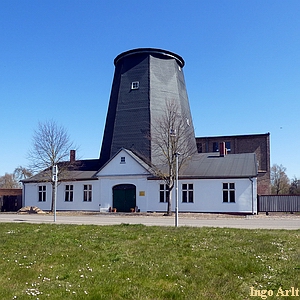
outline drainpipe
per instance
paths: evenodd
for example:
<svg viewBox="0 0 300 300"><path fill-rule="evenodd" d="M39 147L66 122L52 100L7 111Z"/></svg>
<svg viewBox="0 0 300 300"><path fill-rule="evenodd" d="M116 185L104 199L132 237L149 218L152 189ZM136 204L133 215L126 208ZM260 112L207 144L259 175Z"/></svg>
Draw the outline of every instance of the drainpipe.
<svg viewBox="0 0 300 300"><path fill-rule="evenodd" d="M249 179L251 182L251 190L252 204L252 216L254 213L254 204L253 189L253 185L254 183L252 178L250 176Z"/></svg>
<svg viewBox="0 0 300 300"><path fill-rule="evenodd" d="M22 186L22 205L21 203L22 207L25 207L25 185L23 181Z"/></svg>

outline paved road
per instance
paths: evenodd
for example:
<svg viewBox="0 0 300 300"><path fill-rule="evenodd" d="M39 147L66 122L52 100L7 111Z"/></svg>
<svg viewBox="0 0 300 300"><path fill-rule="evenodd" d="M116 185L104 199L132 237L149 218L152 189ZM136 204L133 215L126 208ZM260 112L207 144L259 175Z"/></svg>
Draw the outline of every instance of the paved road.
<svg viewBox="0 0 300 300"><path fill-rule="evenodd" d="M284 229L293 230L300 229L300 215L290 215L279 217L265 216L229 217L204 217L206 216L195 217L179 216L179 226L208 227L224 227L235 228L258 229ZM106 225L111 225L124 223L129 224L143 224L149 226L174 226L174 217L169 217L153 215L118 215L101 213L89 215L85 214L81 215L70 215L58 214L56 218L56 224L83 224ZM54 219L53 215L33 214L24 214L0 213L0 222L31 223L54 223Z"/></svg>

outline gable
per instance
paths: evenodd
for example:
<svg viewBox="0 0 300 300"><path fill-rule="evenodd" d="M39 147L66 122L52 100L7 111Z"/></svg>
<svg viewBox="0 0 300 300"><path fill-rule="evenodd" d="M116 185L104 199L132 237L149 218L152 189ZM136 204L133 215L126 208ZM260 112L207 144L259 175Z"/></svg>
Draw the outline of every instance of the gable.
<svg viewBox="0 0 300 300"><path fill-rule="evenodd" d="M96 175L98 177L104 176L137 175L149 175L150 173L134 156L130 154L130 152L123 149L117 153L107 164L102 167Z"/></svg>

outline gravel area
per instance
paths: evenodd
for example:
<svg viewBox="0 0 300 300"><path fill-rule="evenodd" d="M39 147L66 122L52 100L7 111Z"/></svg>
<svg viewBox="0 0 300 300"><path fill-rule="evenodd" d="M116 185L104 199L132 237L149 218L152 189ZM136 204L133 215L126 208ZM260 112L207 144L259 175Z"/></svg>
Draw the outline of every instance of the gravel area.
<svg viewBox="0 0 300 300"><path fill-rule="evenodd" d="M235 218L233 219L256 218L299 218L300 222L300 212L291 213L281 212L270 212L267 216L266 213L260 213L256 215L235 214L215 213L179 213L179 218L203 219L228 219ZM147 216L156 217L154 216L161 217L165 215L163 213L152 212L144 213L124 213L120 212L112 213L101 212L75 211L60 211L56 213L59 215L73 216L80 215L100 215L121 216L126 217L126 216L130 217L134 216L139 217ZM165 216L167 218L174 218L174 212L172 216Z"/></svg>

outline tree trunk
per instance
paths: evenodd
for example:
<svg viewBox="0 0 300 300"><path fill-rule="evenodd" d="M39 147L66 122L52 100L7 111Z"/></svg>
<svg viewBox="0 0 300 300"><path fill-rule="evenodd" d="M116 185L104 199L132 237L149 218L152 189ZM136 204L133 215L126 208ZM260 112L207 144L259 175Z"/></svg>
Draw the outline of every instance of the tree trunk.
<svg viewBox="0 0 300 300"><path fill-rule="evenodd" d="M169 198L167 204L167 213L165 213L169 216L172 216L172 190L169 190Z"/></svg>

